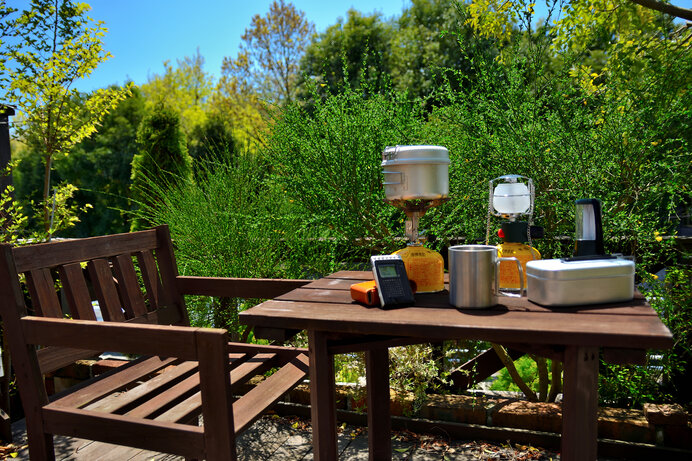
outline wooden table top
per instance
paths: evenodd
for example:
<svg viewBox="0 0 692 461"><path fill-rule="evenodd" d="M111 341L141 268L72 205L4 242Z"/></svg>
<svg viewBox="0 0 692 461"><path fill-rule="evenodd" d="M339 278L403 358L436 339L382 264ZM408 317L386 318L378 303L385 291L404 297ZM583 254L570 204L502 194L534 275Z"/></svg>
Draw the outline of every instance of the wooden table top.
<svg viewBox="0 0 692 461"><path fill-rule="evenodd" d="M415 294L416 306L384 310L377 307L367 307L352 301L349 287L354 283L372 279L371 271L342 271L316 281L240 313L241 323L268 328L301 330L308 329L337 333L399 336L432 340L453 339L475 339L496 342L514 342L555 345L574 345L634 349L664 349L673 346L672 335L659 319L656 313L640 294L629 302L572 307L544 307L531 302L524 297L499 297L499 305L485 309L456 309L448 303L448 291L431 294Z"/></svg>

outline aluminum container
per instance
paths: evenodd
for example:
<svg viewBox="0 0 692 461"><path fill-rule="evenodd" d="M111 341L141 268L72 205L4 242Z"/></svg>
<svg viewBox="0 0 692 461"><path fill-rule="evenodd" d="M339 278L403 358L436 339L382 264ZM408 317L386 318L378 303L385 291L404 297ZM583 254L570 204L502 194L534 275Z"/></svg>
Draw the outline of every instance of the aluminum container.
<svg viewBox="0 0 692 461"><path fill-rule="evenodd" d="M414 200L418 199L433 200L447 197L449 192L449 181L448 174L450 161L448 151L445 147L426 145L413 145L409 146L401 146L387 147L382 154L382 161L381 165L383 170L385 193L387 200Z"/></svg>
<svg viewBox="0 0 692 461"><path fill-rule="evenodd" d="M527 296L530 301L547 306L565 306L582 305L628 301L634 298L634 261L618 258L616 259L601 259L570 261L559 259L536 260L527 262L526 266L527 282Z"/></svg>

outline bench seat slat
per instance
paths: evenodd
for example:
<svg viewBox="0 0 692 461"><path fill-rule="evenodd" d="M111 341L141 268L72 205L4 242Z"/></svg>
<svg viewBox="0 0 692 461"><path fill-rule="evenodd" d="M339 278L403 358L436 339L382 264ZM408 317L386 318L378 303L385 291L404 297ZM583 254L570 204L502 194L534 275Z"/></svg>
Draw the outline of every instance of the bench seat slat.
<svg viewBox="0 0 692 461"><path fill-rule="evenodd" d="M97 381L90 385L53 402L47 405L51 407L68 408L78 408L83 407L92 403L99 399L116 391L121 390L144 377L174 363L177 360L173 358L148 357L123 366L117 372Z"/></svg>
<svg viewBox="0 0 692 461"><path fill-rule="evenodd" d="M295 358L233 403L234 428L237 433L243 431L259 418L264 411L279 400L283 394L290 390L300 383L307 373L309 365L309 360L307 354L300 354Z"/></svg>
<svg viewBox="0 0 692 461"><path fill-rule="evenodd" d="M252 377L264 372L273 366L276 358L276 354L270 354L262 353L250 358L232 370L230 375L231 385L231 390L235 392ZM186 422L201 413L201 408L202 402L201 393L198 391L193 395L153 419L162 421L177 422Z"/></svg>
<svg viewBox="0 0 692 461"><path fill-rule="evenodd" d="M193 361L187 361L169 369L164 370L162 373L147 381L140 384L133 388L120 393L115 393L101 399L83 408L87 410L109 413L115 413L132 404L138 400L148 396L154 394L161 389L179 380L187 374L193 371L197 368L197 362Z"/></svg>

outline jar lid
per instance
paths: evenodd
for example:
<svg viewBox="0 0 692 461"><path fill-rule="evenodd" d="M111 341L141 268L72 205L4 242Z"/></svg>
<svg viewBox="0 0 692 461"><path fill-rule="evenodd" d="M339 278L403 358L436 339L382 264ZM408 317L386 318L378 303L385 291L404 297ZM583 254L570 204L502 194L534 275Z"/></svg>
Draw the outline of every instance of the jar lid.
<svg viewBox="0 0 692 461"><path fill-rule="evenodd" d="M402 146L398 145L396 146L389 146L385 148L382 154L382 166L401 164L421 163L422 164L450 164L448 149L442 146L426 145L406 145Z"/></svg>

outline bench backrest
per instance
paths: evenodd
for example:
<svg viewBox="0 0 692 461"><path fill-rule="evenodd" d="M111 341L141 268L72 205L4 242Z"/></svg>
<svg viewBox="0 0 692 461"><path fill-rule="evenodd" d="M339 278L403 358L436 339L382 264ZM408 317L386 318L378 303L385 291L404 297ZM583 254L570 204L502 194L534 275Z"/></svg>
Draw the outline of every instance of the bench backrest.
<svg viewBox="0 0 692 461"><path fill-rule="evenodd" d="M183 298L175 289L175 278L178 274L167 225L153 229L131 233L14 247L2 244L0 256L0 312L11 344L24 344L18 319L27 315L88 320L97 320L99 312L104 321L189 325ZM28 352L35 355L40 373L48 373L82 358L90 357L104 351L90 351L50 347ZM11 331L16 324L17 331Z"/></svg>

